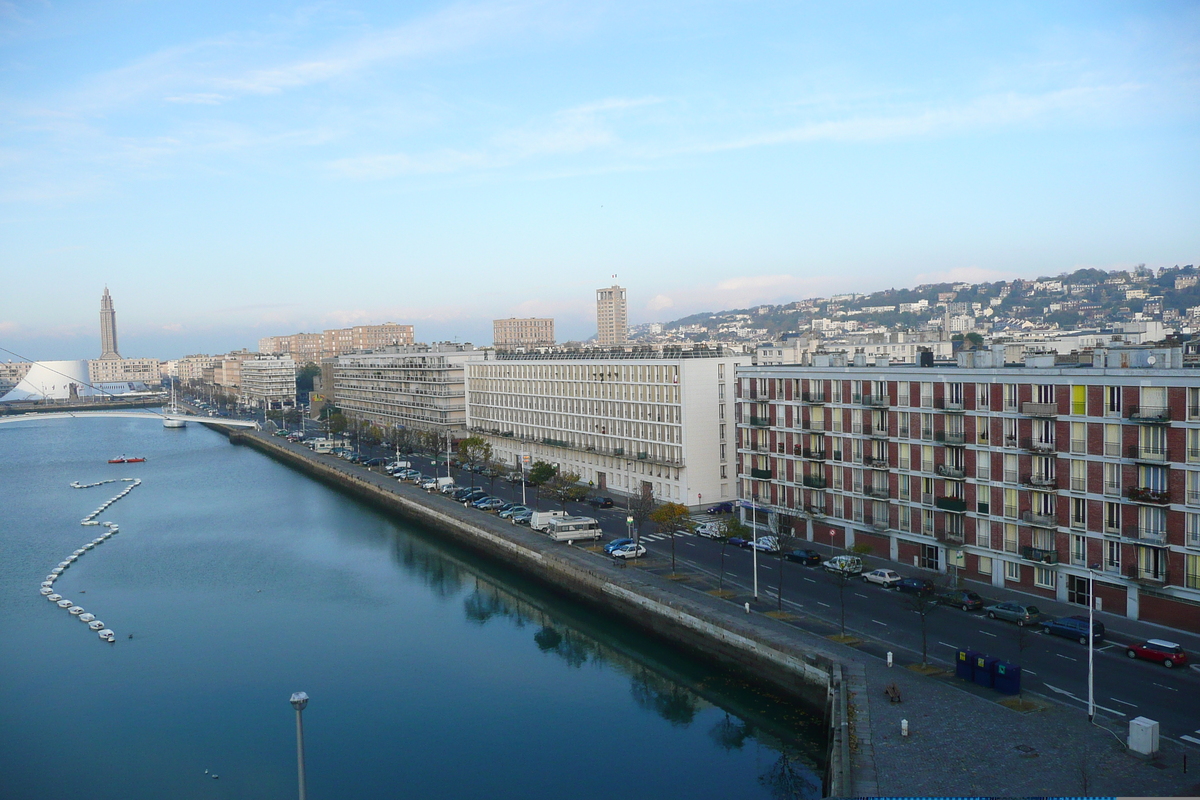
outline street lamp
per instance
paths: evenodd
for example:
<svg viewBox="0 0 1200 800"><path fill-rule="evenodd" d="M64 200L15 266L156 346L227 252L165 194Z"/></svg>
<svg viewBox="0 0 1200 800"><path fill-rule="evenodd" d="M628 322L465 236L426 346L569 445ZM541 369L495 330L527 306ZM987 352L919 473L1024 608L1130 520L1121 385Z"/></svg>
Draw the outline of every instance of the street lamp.
<svg viewBox="0 0 1200 800"><path fill-rule="evenodd" d="M1088 722L1092 723L1095 715L1094 684L1094 611L1095 606L1094 589L1094 570L1100 568L1100 563L1088 566L1088 599L1089 611L1088 620L1089 624L1088 631Z"/></svg>
<svg viewBox="0 0 1200 800"><path fill-rule="evenodd" d="M752 535L752 561L753 583L753 598L756 603L758 599L757 544L757 516L758 494L752 494L752 523L751 527Z"/></svg>
<svg viewBox="0 0 1200 800"><path fill-rule="evenodd" d="M633 530L634 518L632 515L628 515L626 519L627 527L629 535L629 538L634 540L635 548L635 552L637 543Z"/></svg>
<svg viewBox="0 0 1200 800"><path fill-rule="evenodd" d="M306 789L302 717L302 712L306 706L309 698L305 692L296 692L291 695L290 701L296 712L297 747L298 767L299 800L306 800Z"/></svg>

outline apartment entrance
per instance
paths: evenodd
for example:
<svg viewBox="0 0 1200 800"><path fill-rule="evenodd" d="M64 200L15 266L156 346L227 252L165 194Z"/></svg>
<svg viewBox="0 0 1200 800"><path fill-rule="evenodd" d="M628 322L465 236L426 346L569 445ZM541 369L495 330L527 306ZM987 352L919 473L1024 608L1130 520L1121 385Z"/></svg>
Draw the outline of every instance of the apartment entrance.
<svg viewBox="0 0 1200 800"><path fill-rule="evenodd" d="M940 548L935 545L922 545L921 558L921 567L926 569L935 570L939 570L940 566Z"/></svg>

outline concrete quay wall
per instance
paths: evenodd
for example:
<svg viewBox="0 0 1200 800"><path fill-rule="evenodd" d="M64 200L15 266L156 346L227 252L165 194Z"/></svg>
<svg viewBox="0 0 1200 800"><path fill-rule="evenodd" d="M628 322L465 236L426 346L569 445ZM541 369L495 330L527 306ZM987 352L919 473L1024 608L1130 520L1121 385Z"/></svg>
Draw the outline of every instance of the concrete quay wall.
<svg viewBox="0 0 1200 800"><path fill-rule="evenodd" d="M764 683L826 717L830 733L826 782L827 793L836 796L849 793L850 758L846 692L840 660L819 647L815 636L811 647L800 645L794 632L779 631L777 636L763 622L732 611L727 602L705 596L687 597L668 581L650 573L600 561L590 554L552 541L525 528L507 524L375 474L361 474L360 469L262 434L232 430L213 424L234 443L248 445L312 477L403 518L439 532L461 546L484 555L537 580L552 589L611 614L685 650Z"/></svg>

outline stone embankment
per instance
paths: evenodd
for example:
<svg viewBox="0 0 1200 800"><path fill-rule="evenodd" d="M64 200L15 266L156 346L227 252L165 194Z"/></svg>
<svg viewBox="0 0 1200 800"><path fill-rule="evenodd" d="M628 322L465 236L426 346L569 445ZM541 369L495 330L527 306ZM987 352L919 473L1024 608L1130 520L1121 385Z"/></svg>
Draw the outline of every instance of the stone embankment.
<svg viewBox="0 0 1200 800"><path fill-rule="evenodd" d="M827 717L831 733L827 773L827 790L834 795L850 794L851 754L843 664L830 652L824 639L784 630L768 617L732 613L727 602L701 594L686 597L668 580L645 571L603 561L578 548L555 543L533 531L463 507L437 495L431 495L383 476L261 433L223 430L233 443L249 445L317 479L408 520L436 531L459 545L485 555L579 601L595 606L686 650L765 683Z"/></svg>

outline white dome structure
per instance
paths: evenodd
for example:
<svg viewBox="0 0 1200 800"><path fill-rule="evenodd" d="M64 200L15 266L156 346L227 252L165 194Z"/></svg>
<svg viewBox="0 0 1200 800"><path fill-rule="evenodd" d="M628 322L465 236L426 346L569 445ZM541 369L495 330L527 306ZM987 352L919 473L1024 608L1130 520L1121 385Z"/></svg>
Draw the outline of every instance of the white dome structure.
<svg viewBox="0 0 1200 800"><path fill-rule="evenodd" d="M36 362L31 366L29 371L16 387L0 398L0 402L17 401L57 400L69 399L74 396L86 396L96 393L90 386L90 377L88 360L73 360L71 361L56 361Z"/></svg>

